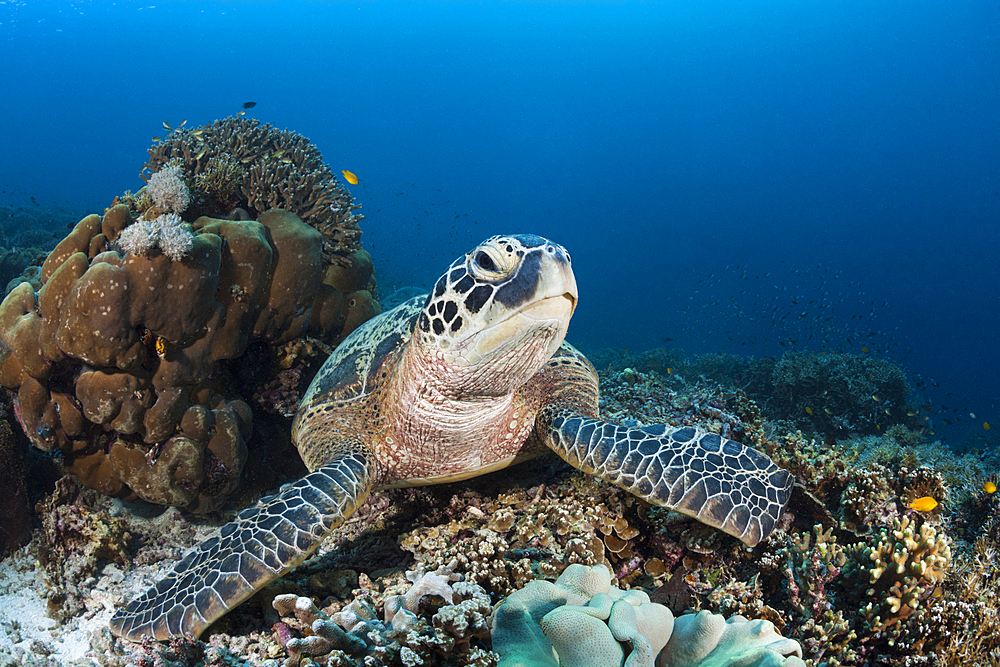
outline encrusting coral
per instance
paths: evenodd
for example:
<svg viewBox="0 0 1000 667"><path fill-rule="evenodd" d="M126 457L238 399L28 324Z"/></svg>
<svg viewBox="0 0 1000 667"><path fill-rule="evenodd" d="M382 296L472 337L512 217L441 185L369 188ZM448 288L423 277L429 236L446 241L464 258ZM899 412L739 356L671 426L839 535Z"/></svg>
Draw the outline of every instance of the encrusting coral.
<svg viewBox="0 0 1000 667"><path fill-rule="evenodd" d="M105 511L92 508L73 479L67 475L57 482L54 492L39 502L36 509L42 525L36 547L38 559L42 566L47 589L49 614L58 618L84 609L102 560L111 560L123 565L127 562L130 536L122 519L110 516Z"/></svg>

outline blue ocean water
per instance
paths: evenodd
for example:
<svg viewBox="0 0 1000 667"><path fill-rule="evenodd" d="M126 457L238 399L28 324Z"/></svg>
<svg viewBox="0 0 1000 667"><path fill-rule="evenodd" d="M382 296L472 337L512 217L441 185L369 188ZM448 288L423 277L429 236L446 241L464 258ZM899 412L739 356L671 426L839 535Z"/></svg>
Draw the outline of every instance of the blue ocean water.
<svg viewBox="0 0 1000 667"><path fill-rule="evenodd" d="M539 233L565 245L572 254L582 298L569 337L584 349L679 347L690 353L780 354L789 348L873 353L903 363L937 408L938 428L954 445L994 447L1000 430L1000 314L1000 1L797 2L774 0L682 0L656 3L260 2L0 0L0 205L49 204L99 212L118 193L141 186L138 173L163 122L199 125L236 113L246 101L258 103L248 114L310 137L336 173L349 168L361 181L350 190L364 207L364 244L374 254L382 294L402 285L430 285L452 258L491 234L510 231Z"/></svg>

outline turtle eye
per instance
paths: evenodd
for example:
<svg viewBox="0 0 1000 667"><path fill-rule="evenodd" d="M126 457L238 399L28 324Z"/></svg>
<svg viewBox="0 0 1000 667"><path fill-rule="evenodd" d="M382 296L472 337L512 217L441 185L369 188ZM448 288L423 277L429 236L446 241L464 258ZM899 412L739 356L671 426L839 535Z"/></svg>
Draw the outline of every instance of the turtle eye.
<svg viewBox="0 0 1000 667"><path fill-rule="evenodd" d="M497 272L498 268L492 258L484 251L478 251L474 258L475 263L483 270L491 272Z"/></svg>

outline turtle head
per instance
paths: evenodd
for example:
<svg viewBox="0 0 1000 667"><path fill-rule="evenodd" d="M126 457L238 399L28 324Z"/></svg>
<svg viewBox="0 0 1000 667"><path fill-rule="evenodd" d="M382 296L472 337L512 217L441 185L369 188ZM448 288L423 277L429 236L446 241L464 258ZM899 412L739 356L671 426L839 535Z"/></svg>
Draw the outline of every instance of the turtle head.
<svg viewBox="0 0 1000 667"><path fill-rule="evenodd" d="M414 333L418 345L434 363L445 363L449 372L437 374L456 389L486 395L501 395L519 387L536 374L562 343L577 302L577 288L569 256L563 247L535 235L493 236L457 259L435 285L418 317Z"/></svg>

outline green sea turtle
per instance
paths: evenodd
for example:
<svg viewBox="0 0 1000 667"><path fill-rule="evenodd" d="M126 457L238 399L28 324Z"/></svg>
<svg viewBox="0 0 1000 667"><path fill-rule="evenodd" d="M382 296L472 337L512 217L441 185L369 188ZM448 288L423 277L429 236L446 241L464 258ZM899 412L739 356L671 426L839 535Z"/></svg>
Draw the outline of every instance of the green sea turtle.
<svg viewBox="0 0 1000 667"><path fill-rule="evenodd" d="M563 339L577 303L577 288L568 253L560 246L532 234L492 237L455 261L428 295L412 299L358 327L331 355L308 388L293 424L293 440L311 473L241 513L215 536L185 555L167 576L112 617L111 631L130 640L195 635L257 591L303 562L326 536L351 516L374 488L412 486L460 480L509 466L551 449L575 467L606 480L654 504L684 513L754 546L772 532L790 495L794 478L762 454L739 443L690 427L616 425L598 419L598 376L586 358Z"/></svg>

